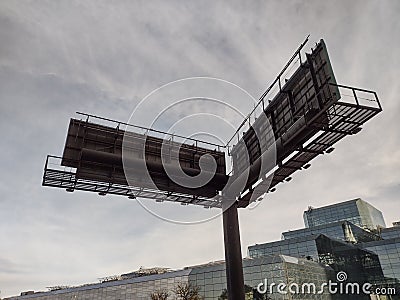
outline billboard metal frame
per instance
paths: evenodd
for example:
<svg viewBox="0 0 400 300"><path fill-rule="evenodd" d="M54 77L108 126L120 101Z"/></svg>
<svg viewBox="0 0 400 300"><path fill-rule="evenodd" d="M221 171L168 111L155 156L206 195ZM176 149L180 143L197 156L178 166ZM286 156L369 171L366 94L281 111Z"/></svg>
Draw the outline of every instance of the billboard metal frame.
<svg viewBox="0 0 400 300"><path fill-rule="evenodd" d="M71 167L62 166L61 162L63 158L59 156L48 155L45 162L44 173L42 181L43 186L62 188L69 192L78 191L83 191L96 192L103 196L107 194L125 196L131 199L140 198L152 199L158 202L170 201L171 202L178 202L184 205L194 204L195 205L200 205L206 208L217 207L221 207L221 198L211 198L180 193L162 191L154 189L135 187L127 185L114 183L106 183L102 181L78 178L76 176L76 169Z"/></svg>
<svg viewBox="0 0 400 300"><path fill-rule="evenodd" d="M356 134L362 125L377 114L382 110L377 94L373 91L342 85L336 86L343 91L341 100L337 102L327 110L331 125L329 128L319 131L318 135L297 149L274 170L273 178L268 191L272 192L279 183L286 182L291 174L299 170L307 169L310 161L319 155L331 152L327 151L337 142L346 136ZM88 180L76 178L76 169L63 166L61 164L62 157L52 155L48 155L45 164L42 185L45 186L63 188L69 191L79 190L118 195L125 196L133 198L138 197L153 199L160 202L165 201L179 202L183 204L194 204L201 205L207 208L215 207L222 208L221 197L210 198L179 193L170 193L157 190L135 187L113 183L109 184L93 180ZM369 97L358 97L359 92L369 95ZM118 124L124 124L115 120L106 119L109 122L114 122ZM105 119L92 115L87 115L87 118L96 118ZM217 145L213 144L212 146L224 148L224 145ZM363 101L373 105L366 106ZM239 199L239 202L244 200Z"/></svg>
<svg viewBox="0 0 400 300"><path fill-rule="evenodd" d="M341 91L342 98L331 105L325 110L320 112L326 114L328 121L328 126L321 126L314 120L318 118L317 114L308 126L314 126L317 132L305 142L290 150L287 156L278 162L278 166L265 175L265 177L271 176L267 192L274 192L278 184L290 181L293 173L300 170L308 169L310 165L309 162L317 156L330 153L333 149L333 145L345 137L345 136L357 134L361 129L362 125L382 111L382 108L376 92L338 84L334 85ZM256 187L263 184L261 182L252 187L253 191L248 191L244 196L239 196L239 207L246 207L253 193L257 193L256 198L262 197L266 191L259 191Z"/></svg>

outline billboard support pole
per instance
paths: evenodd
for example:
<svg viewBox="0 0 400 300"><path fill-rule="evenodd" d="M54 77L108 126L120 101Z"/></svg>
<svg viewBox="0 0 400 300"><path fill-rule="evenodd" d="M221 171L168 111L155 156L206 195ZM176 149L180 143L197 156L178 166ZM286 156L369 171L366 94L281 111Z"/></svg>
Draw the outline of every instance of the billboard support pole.
<svg viewBox="0 0 400 300"><path fill-rule="evenodd" d="M223 208L223 224L224 238L225 256L226 270L227 284L228 300L245 300L244 281L241 250L241 248L238 215L238 204L236 200L234 203L230 202L228 207Z"/></svg>

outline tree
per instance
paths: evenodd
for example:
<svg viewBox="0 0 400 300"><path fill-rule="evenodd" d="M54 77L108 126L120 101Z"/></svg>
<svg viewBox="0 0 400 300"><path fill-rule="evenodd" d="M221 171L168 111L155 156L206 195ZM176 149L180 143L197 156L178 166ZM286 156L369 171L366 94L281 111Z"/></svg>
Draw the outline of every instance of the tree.
<svg viewBox="0 0 400 300"><path fill-rule="evenodd" d="M262 294L258 293L257 289L253 288L250 286L246 284L244 287L245 289L245 299L248 300L267 300L271 299L266 294ZM227 289L224 289L221 294L218 298L218 300L227 300L228 298L228 294Z"/></svg>
<svg viewBox="0 0 400 300"><path fill-rule="evenodd" d="M169 293L165 290L159 290L154 292L149 296L151 296L151 300L167 300L169 296Z"/></svg>
<svg viewBox="0 0 400 300"><path fill-rule="evenodd" d="M224 289L221 294L218 298L218 300L227 300L228 298L228 296L227 289Z"/></svg>
<svg viewBox="0 0 400 300"><path fill-rule="evenodd" d="M174 292L180 300L201 300L204 298L199 294L200 288L189 283L180 283L175 287Z"/></svg>

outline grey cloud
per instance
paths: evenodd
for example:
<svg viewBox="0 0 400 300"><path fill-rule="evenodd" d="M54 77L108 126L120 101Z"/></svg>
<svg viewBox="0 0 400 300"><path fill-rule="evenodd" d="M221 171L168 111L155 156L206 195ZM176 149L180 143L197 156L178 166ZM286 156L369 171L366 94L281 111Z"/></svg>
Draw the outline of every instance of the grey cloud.
<svg viewBox="0 0 400 300"><path fill-rule="evenodd" d="M124 121L128 119L134 106L149 92L170 81L190 76L205 76L220 77L240 85L256 97L261 94L307 34L312 33L307 50L322 36L326 41L338 82L377 90L385 111L365 126L360 133L339 143L332 154L316 159L309 170L297 174L289 184L279 186L276 193L268 195L257 209L240 211L243 253L248 245L280 238L280 231L302 227L302 212L309 205L320 206L342 200L361 197L383 210L388 223L398 219L398 172L400 165L400 141L396 123L400 109L398 80L400 67L398 42L400 4L396 1L291 1L216 2L212 1L190 2L90 2L32 2L1 1L0 8L0 117L1 138L0 213L1 267L9 272L0 274L2 296L17 294L22 290L39 289L56 284L76 284L96 281L97 277L126 272L139 267L157 265L179 267L223 258L222 228L220 218L198 226L180 226L164 222L144 212L138 204L119 197L99 197L95 194L76 192L72 194L40 186L44 160L47 153L60 154L63 146L68 119L80 110ZM175 216L186 213L169 205L164 208L168 214ZM197 217L203 214L194 209L189 212Z"/></svg>

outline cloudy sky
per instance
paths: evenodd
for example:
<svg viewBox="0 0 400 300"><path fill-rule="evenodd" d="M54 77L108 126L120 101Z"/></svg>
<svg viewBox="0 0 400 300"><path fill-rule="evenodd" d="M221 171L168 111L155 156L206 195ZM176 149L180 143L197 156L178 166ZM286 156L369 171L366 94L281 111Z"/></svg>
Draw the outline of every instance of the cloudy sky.
<svg viewBox="0 0 400 300"><path fill-rule="evenodd" d="M44 160L48 153L61 154L69 118L77 111L83 111L123 121L128 120L135 105L151 91L171 81L192 76L212 76L238 84L256 98L262 93L304 38L311 33L308 49L321 38L325 38L338 82L377 91L385 111L369 122L359 134L340 141L332 154L316 159L309 170L295 175L290 184L279 186L277 192L269 195L255 210L240 210L243 255L248 245L280 239L281 231L303 227L302 213L310 204L316 207L339 201L360 197L382 210L388 224L400 220L399 207L400 134L398 130L400 61L400 1L261 1L224 3L220 1L109 1L4 1L0 1L0 152L0 297L17 294L24 290L44 290L47 286L72 285L96 281L100 277L132 271L141 267L162 266L176 268L223 259L222 218L197 225L184 226L165 222L148 213L136 202L114 196L100 197L96 194L77 192L71 194L61 190L41 187Z"/></svg>

